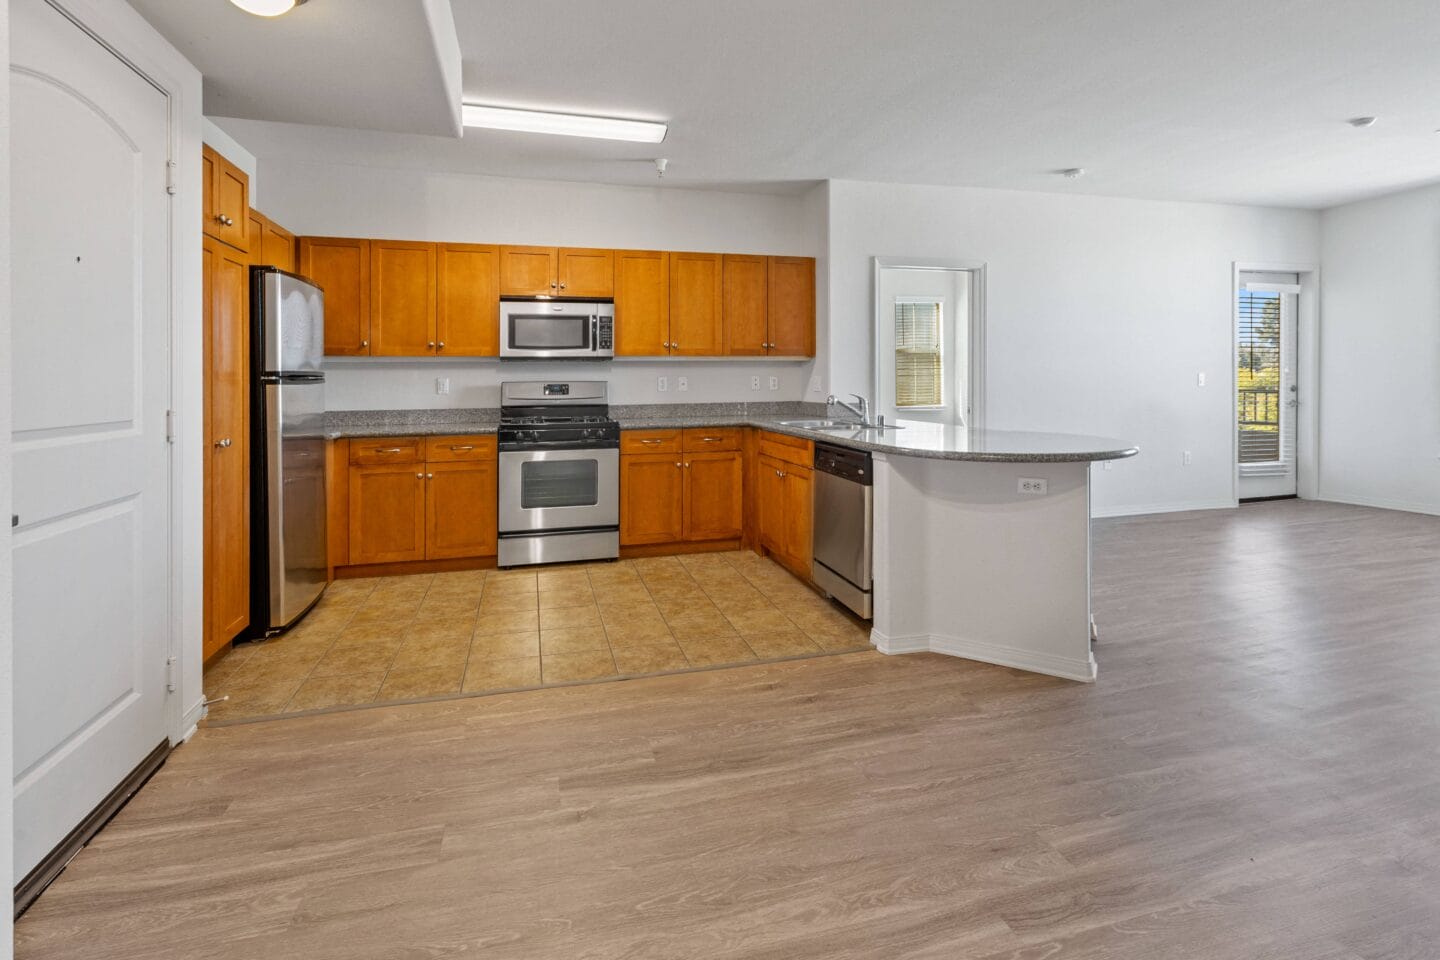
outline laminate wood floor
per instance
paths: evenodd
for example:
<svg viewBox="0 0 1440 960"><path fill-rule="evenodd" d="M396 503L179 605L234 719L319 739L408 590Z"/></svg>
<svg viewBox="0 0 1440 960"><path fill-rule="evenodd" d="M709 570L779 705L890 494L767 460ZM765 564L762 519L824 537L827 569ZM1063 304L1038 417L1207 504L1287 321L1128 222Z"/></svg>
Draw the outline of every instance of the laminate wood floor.
<svg viewBox="0 0 1440 960"><path fill-rule="evenodd" d="M1289 501L1215 512L1097 522L1094 560L1100 682L1082 685L934 655L857 654L201 730L17 923L17 956L36 958L1058 958L1393 960L1436 957L1440 942L1440 518Z"/></svg>

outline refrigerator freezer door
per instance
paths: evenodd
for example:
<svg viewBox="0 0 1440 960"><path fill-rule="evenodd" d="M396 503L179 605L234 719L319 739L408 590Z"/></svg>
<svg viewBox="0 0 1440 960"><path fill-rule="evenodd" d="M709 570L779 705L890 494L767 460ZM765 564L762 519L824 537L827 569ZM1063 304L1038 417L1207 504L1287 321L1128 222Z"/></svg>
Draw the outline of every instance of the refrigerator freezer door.
<svg viewBox="0 0 1440 960"><path fill-rule="evenodd" d="M272 269L264 271L263 278L261 315L262 319L261 372L268 375L291 374L321 374L324 349L324 299L322 291L316 286L298 277Z"/></svg>
<svg viewBox="0 0 1440 960"><path fill-rule="evenodd" d="M326 473L324 427L324 384L319 382L266 384L265 391L267 476L266 481L269 600L269 630L286 628L318 599L327 583Z"/></svg>

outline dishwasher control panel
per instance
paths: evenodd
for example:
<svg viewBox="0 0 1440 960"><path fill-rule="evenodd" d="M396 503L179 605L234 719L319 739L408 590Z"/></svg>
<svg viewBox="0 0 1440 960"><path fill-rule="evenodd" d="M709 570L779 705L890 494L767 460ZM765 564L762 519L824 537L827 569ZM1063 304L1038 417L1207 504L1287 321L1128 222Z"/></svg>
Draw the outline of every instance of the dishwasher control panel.
<svg viewBox="0 0 1440 960"><path fill-rule="evenodd" d="M816 442L814 450L814 466L816 470L832 475L842 477L853 482L868 486L873 484L872 458L870 452Z"/></svg>

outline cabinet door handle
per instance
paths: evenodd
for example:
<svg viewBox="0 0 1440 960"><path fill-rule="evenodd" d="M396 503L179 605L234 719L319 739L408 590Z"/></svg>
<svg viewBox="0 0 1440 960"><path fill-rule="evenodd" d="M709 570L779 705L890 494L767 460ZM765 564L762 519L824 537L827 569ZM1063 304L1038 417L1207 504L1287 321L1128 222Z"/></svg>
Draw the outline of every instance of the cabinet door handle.
<svg viewBox="0 0 1440 960"><path fill-rule="evenodd" d="M402 452L402 448L396 447L394 448L375 448L373 452L377 454L397 454Z"/></svg>
<svg viewBox="0 0 1440 960"><path fill-rule="evenodd" d="M217 221L222 225L227 226L232 226L234 223L233 219L223 214L220 214L216 216Z"/></svg>
<svg viewBox="0 0 1440 960"><path fill-rule="evenodd" d="M688 469L691 467L691 463L687 461L684 465L685 468Z"/></svg>
<svg viewBox="0 0 1440 960"><path fill-rule="evenodd" d="M232 439L228 437L214 442L214 446L218 448L229 448L232 444Z"/></svg>
<svg viewBox="0 0 1440 960"><path fill-rule="evenodd" d="M556 288L557 284L553 281L549 284L552 289Z"/></svg>
<svg viewBox="0 0 1440 960"><path fill-rule="evenodd" d="M418 473L418 471L416 475L417 479L424 479L424 474L422 473Z"/></svg>
<svg viewBox="0 0 1440 960"><path fill-rule="evenodd" d="M639 443L646 444L659 444L663 442L661 439L656 439L653 438L649 439L641 439Z"/></svg>
<svg viewBox="0 0 1440 960"><path fill-rule="evenodd" d="M426 476L425 474L427 480L433 479L433 473L426 473Z"/></svg>
<svg viewBox="0 0 1440 960"><path fill-rule="evenodd" d="M566 283L562 281L559 285L560 290L561 289L566 289Z"/></svg>
<svg viewBox="0 0 1440 960"><path fill-rule="evenodd" d="M448 448L454 452L462 452L474 450L476 448L472 445L452 445Z"/></svg>
<svg viewBox="0 0 1440 960"><path fill-rule="evenodd" d="M370 344L368 338L361 341L360 347L364 348L368 348Z"/></svg>
<svg viewBox="0 0 1440 960"><path fill-rule="evenodd" d="M432 349L436 347L436 341L429 341L427 344L428 348Z"/></svg>
<svg viewBox="0 0 1440 960"><path fill-rule="evenodd" d="M440 340L437 344L438 349L445 349L445 342Z"/></svg>
<svg viewBox="0 0 1440 960"><path fill-rule="evenodd" d="M715 437L702 437L698 438L699 442L720 442L723 438Z"/></svg>
<svg viewBox="0 0 1440 960"><path fill-rule="evenodd" d="M679 462L676 462L675 465L678 468L682 468L683 464Z"/></svg>

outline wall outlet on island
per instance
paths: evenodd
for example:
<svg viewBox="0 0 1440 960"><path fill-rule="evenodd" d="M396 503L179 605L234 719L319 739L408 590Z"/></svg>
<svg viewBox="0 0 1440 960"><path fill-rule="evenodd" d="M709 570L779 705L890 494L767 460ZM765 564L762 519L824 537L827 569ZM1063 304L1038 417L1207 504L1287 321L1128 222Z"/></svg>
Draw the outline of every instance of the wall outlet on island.
<svg viewBox="0 0 1440 960"><path fill-rule="evenodd" d="M779 378L776 376L769 376L768 382L769 390L774 391L779 389Z"/></svg>
<svg viewBox="0 0 1440 960"><path fill-rule="evenodd" d="M750 389L757 391L761 389L761 380L760 376L756 375L750 377Z"/></svg>
<svg viewBox="0 0 1440 960"><path fill-rule="evenodd" d="M1034 495L1046 495L1048 492L1048 480L1040 478L1022 478L1018 478L1017 488L1017 492L1021 494Z"/></svg>
<svg viewBox="0 0 1440 960"><path fill-rule="evenodd" d="M657 379L657 392L668 392L669 386L668 377L664 376L659 376Z"/></svg>
<svg viewBox="0 0 1440 960"><path fill-rule="evenodd" d="M676 390L682 392L688 391L688 377L684 376L680 376L676 378Z"/></svg>

